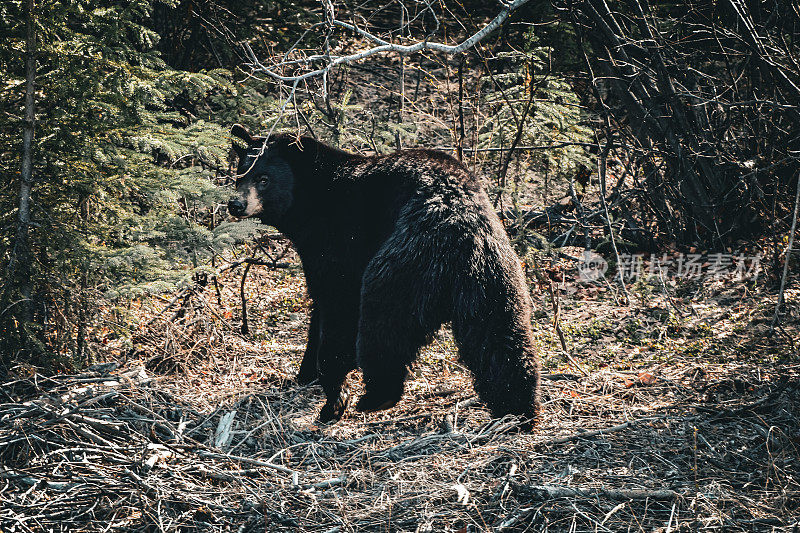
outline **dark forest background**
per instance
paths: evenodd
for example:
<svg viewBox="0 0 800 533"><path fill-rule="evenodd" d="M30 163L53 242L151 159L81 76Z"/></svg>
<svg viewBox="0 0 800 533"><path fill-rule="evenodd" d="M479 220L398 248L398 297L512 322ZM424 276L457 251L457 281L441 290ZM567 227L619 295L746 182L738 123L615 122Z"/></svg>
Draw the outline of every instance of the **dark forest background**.
<svg viewBox="0 0 800 533"><path fill-rule="evenodd" d="M796 2L747 0L649 3L643 0L530 2L517 9L499 29L463 54L376 55L332 69L327 79L310 77L294 88L262 74L244 45L264 64L291 76L302 67L285 59L320 53L328 43L343 54L368 47L362 36L340 29L328 34L320 2L228 1L11 1L0 4L0 304L0 350L4 367L23 361L56 369L84 365L99 352L101 330L126 339L137 328L137 310L148 297L168 298L177 290L209 284L222 268L251 250L245 244L266 231L254 223L231 222L225 211L233 162L228 128L237 121L256 131L294 130L357 152L386 152L409 146L435 147L453 153L484 178L521 254L572 246L596 250L612 261L620 251L700 250L774 252L772 266L779 270L796 201L800 151L800 10ZM336 3L336 16L395 43L455 42L476 32L502 10L500 2L384 2Z"/></svg>

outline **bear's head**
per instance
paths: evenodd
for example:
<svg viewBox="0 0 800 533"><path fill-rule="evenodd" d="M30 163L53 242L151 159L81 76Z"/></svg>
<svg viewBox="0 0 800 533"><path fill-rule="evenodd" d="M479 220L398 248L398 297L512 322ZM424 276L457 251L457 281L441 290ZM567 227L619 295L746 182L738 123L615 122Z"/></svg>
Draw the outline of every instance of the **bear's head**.
<svg viewBox="0 0 800 533"><path fill-rule="evenodd" d="M228 211L234 216L240 218L254 217L269 225L278 225L293 204L294 175L291 167L273 140L251 135L243 126L236 124L231 131L232 135L244 141L247 146L241 146L234 143L233 147L239 159L236 178L236 194L228 203Z"/></svg>

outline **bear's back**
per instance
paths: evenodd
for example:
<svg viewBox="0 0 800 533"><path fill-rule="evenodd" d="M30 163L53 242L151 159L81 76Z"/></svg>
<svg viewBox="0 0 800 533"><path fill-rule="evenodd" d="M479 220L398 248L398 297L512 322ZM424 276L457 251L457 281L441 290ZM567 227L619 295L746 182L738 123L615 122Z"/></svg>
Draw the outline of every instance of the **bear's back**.
<svg viewBox="0 0 800 533"><path fill-rule="evenodd" d="M411 149L398 151L388 155L368 157L359 161L359 171L355 174L365 183L374 180L387 180L403 190L434 193L448 191L469 193L482 189L479 181L466 167L453 157L440 151L425 149Z"/></svg>
<svg viewBox="0 0 800 533"><path fill-rule="evenodd" d="M304 175L300 186L306 191L303 196L314 199L297 214L304 226L305 242L299 242L306 254L318 257L321 268L330 268L329 262L354 264L360 271L388 239L400 233L412 233L416 242L431 245L436 241L449 246L441 250L445 258L458 250L475 249L475 239L507 238L479 179L454 158L442 152L425 149L402 150L388 155L364 156L322 149L315 153L306 153L295 161L294 167Z"/></svg>
<svg viewBox="0 0 800 533"><path fill-rule="evenodd" d="M358 172L359 188L371 199L384 198L377 201L366 225L376 231L373 245L379 245L391 238L404 240L411 235L412 246L423 246L438 249L444 257L451 257L455 254L479 254L488 247L509 247L508 237L479 179L453 157L435 150L404 150L386 156L374 157L360 163Z"/></svg>

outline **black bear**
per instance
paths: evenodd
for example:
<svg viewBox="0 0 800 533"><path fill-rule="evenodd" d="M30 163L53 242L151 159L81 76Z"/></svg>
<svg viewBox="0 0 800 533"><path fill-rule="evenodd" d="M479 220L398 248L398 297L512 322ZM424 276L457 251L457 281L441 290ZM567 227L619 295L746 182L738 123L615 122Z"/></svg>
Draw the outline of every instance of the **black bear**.
<svg viewBox="0 0 800 533"><path fill-rule="evenodd" d="M532 339L530 298L521 265L482 185L462 164L447 154L430 150L403 150L389 155L359 156L326 145L312 138L275 135L267 139L251 135L238 124L231 131L247 145L234 147L239 159L235 195L227 206L235 217L256 217L285 234L293 243L301 259L313 305L308 344L299 376L303 382L318 377L327 398L319 416L322 422L341 418L349 397L342 387L347 373L358 366L363 372L365 392L355 407L361 412L390 408L401 399L408 366L443 323L450 321L461 359L473 374L476 391L495 417L511 413L535 419L539 410L539 362Z"/></svg>

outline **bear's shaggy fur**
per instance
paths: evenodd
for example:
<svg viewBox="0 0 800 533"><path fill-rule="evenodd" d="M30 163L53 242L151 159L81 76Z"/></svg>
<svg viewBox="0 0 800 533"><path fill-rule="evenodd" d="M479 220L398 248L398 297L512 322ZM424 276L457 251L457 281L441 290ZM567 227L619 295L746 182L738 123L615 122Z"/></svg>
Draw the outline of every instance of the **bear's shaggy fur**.
<svg viewBox="0 0 800 533"><path fill-rule="evenodd" d="M235 217L256 217L279 230L292 240L302 261L313 306L308 345L299 376L304 382L318 377L327 398L319 418L324 421L341 418L349 398L342 387L347 373L358 365L362 369L366 388L356 407L360 412L391 408L401 397L408 366L442 324L451 321L461 360L472 372L476 391L495 416L513 413L535 419L539 410L539 362L532 338L529 293L520 263L481 183L457 159L432 150L403 150L390 155L363 157L329 147L311 138L280 135L269 138L253 137L239 124L231 132L248 143L246 148L234 146L239 156L237 195L228 204Z"/></svg>

